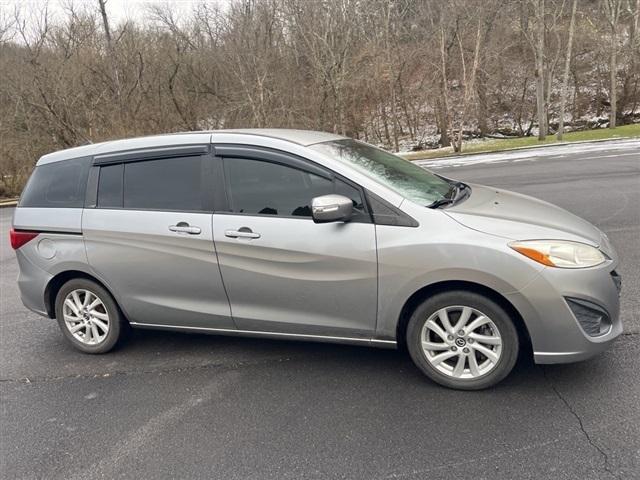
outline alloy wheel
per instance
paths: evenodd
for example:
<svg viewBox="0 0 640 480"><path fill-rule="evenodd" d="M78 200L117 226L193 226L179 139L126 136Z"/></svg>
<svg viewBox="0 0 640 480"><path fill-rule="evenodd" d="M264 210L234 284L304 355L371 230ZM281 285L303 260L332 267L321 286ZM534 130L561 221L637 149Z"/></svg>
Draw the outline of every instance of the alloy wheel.
<svg viewBox="0 0 640 480"><path fill-rule="evenodd" d="M494 369L500 360L502 349L502 337L495 323L487 316L478 310L467 306L450 306L438 310L428 318L421 330L421 344L423 352L428 362L438 371L450 377L462 379L474 379L485 375Z"/></svg>
<svg viewBox="0 0 640 480"><path fill-rule="evenodd" d="M63 314L65 326L75 339L86 345L97 345L104 341L109 331L110 325L109 315L103 302L96 294L88 290L82 289L77 289L70 292L66 297L63 304Z"/></svg>

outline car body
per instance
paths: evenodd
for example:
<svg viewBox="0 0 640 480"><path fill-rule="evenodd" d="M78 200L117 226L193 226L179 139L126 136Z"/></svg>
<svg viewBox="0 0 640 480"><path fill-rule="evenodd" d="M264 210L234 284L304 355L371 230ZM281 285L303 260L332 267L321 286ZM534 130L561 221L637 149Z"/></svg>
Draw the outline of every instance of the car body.
<svg viewBox="0 0 640 480"><path fill-rule="evenodd" d="M480 185L467 185L425 172L424 179L415 166L372 147L335 134L295 130L253 129L161 135L93 144L52 153L41 157L15 212L12 229L20 271L18 281L24 306L46 317L79 316L82 304L94 298L68 302L58 298L63 284L80 277L98 284L113 300L125 322L134 327L351 343L393 348L405 342L411 326L418 305L447 292L470 292L494 303L484 308L481 300L453 313L457 317L479 318L496 305L512 325L519 344L530 344L536 363L570 362L588 358L605 349L620 332L618 256L605 235L590 223L548 203L518 194ZM474 352L474 359L463 360L454 384L425 371L444 385L465 388L464 375L475 381L470 364L487 358ZM586 261L566 268L544 264L546 251L560 252L560 261ZM444 344L453 351L466 340L448 329ZM502 328L498 321L484 325L486 337ZM442 364L452 378L455 358ZM500 380L494 378L468 388L481 388ZM422 340L433 334L421 329ZM437 351L424 356L439 359Z"/></svg>

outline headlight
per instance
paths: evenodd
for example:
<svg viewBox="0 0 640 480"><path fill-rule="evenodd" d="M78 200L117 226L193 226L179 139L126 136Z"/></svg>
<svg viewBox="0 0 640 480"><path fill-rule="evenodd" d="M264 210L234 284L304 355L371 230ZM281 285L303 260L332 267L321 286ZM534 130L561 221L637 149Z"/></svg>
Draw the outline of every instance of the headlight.
<svg viewBox="0 0 640 480"><path fill-rule="evenodd" d="M584 268L596 266L605 262L607 257L598 249L592 246L577 242L557 240L532 240L509 243L509 246L513 249L533 260L547 266L563 268Z"/></svg>

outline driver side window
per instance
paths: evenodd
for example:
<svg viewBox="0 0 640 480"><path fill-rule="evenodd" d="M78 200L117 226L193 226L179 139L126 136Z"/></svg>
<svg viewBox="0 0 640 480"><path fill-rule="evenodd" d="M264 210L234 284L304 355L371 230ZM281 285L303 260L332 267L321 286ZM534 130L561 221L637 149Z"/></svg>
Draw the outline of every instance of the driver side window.
<svg viewBox="0 0 640 480"><path fill-rule="evenodd" d="M281 164L262 160L235 158L224 158L224 164L230 212L242 214L253 214L311 218L311 200L315 197L335 193L347 196L354 202L354 214L366 214L366 209L359 190L338 179L332 180L319 175Z"/></svg>

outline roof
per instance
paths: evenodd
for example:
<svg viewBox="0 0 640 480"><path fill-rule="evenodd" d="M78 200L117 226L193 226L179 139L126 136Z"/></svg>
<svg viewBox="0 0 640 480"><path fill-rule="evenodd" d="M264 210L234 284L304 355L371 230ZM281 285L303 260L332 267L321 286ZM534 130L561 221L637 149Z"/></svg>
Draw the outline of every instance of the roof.
<svg viewBox="0 0 640 480"><path fill-rule="evenodd" d="M97 143L61 150L47 154L40 158L38 165L69 159L134 149L164 146L208 143L215 140L217 134L224 134L227 139L229 134L262 136L286 141L305 146L317 143L335 140L344 139L345 137L330 133L316 131L289 129L229 129L222 130L185 132L139 137Z"/></svg>
<svg viewBox="0 0 640 480"><path fill-rule="evenodd" d="M336 134L325 132L307 130L289 129L257 129L240 129L220 130L209 132L214 134L214 141L216 133L232 134L235 133L241 134L256 135L279 139L295 143L303 146L307 146L312 144L329 141L347 138Z"/></svg>

